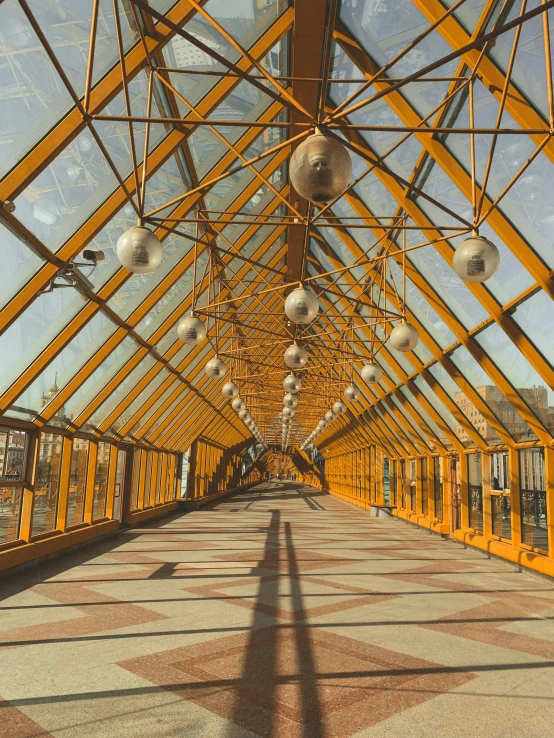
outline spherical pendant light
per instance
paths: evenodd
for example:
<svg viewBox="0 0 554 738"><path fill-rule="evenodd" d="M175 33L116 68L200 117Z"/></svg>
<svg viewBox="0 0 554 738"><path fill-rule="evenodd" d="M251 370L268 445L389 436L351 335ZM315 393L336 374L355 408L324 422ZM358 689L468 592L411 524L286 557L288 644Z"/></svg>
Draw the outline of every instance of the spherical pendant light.
<svg viewBox="0 0 554 738"><path fill-rule="evenodd" d="M231 381L224 384L222 388L222 394L229 398L234 398L238 397L239 391L239 387L233 382Z"/></svg>
<svg viewBox="0 0 554 738"><path fill-rule="evenodd" d="M142 274L147 274L153 272L160 264L162 260L163 251L161 242L153 232L142 226L133 226L123 233L118 240L116 249L118 259L123 266L133 273Z"/></svg>
<svg viewBox="0 0 554 738"><path fill-rule="evenodd" d="M206 325L199 319L192 314L182 319L178 325L177 332L179 339L188 345L198 345L206 338Z"/></svg>
<svg viewBox="0 0 554 738"><path fill-rule="evenodd" d="M319 308L319 304L316 295L312 292L301 287L294 290L287 296L285 303L285 312L290 321L296 324L306 324L312 322L318 314Z"/></svg>
<svg viewBox="0 0 554 738"><path fill-rule="evenodd" d="M219 378L225 375L227 370L223 361L216 356L207 362L205 369L205 373L209 376L215 378Z"/></svg>
<svg viewBox="0 0 554 738"><path fill-rule="evenodd" d="M288 393L297 393L301 388L302 383L300 377L295 377L292 373L291 375L286 376L283 383L284 390Z"/></svg>
<svg viewBox="0 0 554 738"><path fill-rule="evenodd" d="M456 250L453 259L453 266L456 272L465 282L472 283L480 283L486 281L495 273L499 266L500 262L500 255L498 249L492 242L485 238L477 235L475 235L465 240Z"/></svg>
<svg viewBox="0 0 554 738"><path fill-rule="evenodd" d="M284 407L282 413L283 418L287 418L291 419L294 417L295 413L295 409L290 407Z"/></svg>
<svg viewBox="0 0 554 738"><path fill-rule="evenodd" d="M238 416L242 421L246 421L250 419L250 415L249 411L245 408L244 408L239 411Z"/></svg>
<svg viewBox="0 0 554 738"><path fill-rule="evenodd" d="M346 149L337 139L324 135L319 131L304 140L295 150L291 157L289 165L289 175L291 183L297 192L306 199L326 203L338 196L345 190L349 183L352 175L352 163L350 155Z"/></svg>
<svg viewBox="0 0 554 738"><path fill-rule="evenodd" d="M343 393L344 399L350 402L355 402L359 400L360 396L359 392L355 386L351 385L346 387Z"/></svg>
<svg viewBox="0 0 554 738"><path fill-rule="evenodd" d="M339 401L335 402L332 409L335 414L338 415L346 411L346 407L342 401Z"/></svg>
<svg viewBox="0 0 554 738"><path fill-rule="evenodd" d="M336 418L336 417L335 413L331 410L325 414L325 420L329 423L333 422Z"/></svg>
<svg viewBox="0 0 554 738"><path fill-rule="evenodd" d="M284 397L283 399L283 403L284 407L295 408L297 407L298 403L298 399L295 394L291 393L287 393Z"/></svg>
<svg viewBox="0 0 554 738"><path fill-rule="evenodd" d="M368 383L374 383L379 381L382 375L382 370L380 366L376 364L371 363L363 366L361 372L361 376L364 381Z"/></svg>
<svg viewBox="0 0 554 738"><path fill-rule="evenodd" d="M417 329L409 323L402 321L391 332L389 340L393 348L402 352L407 352L413 350L417 345L419 337Z"/></svg>
<svg viewBox="0 0 554 738"><path fill-rule="evenodd" d="M298 369L303 368L306 364L308 359L308 355L306 351L303 347L296 344L293 344L287 348L284 354L284 360L286 365L292 369Z"/></svg>
<svg viewBox="0 0 554 738"><path fill-rule="evenodd" d="M231 407L237 412L245 408L245 403L240 397L236 397L231 403Z"/></svg>

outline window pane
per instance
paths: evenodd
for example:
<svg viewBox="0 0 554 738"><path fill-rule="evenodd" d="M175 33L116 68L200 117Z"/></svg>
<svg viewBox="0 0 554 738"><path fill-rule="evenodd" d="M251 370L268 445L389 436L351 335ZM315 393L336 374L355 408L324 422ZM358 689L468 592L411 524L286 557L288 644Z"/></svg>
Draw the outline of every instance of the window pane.
<svg viewBox="0 0 554 738"><path fill-rule="evenodd" d="M0 429L0 482L19 482L24 480L25 476L25 468L27 445L27 432L12 429Z"/></svg>
<svg viewBox="0 0 554 738"><path fill-rule="evenodd" d="M37 475L32 522L32 535L35 535L55 530L58 500L61 462L62 436L57 434L44 433L40 435Z"/></svg>
<svg viewBox="0 0 554 738"><path fill-rule="evenodd" d="M19 537L20 516L23 491L22 487L12 487L2 486L0 489L0 545L7 542L17 540Z"/></svg>
<svg viewBox="0 0 554 738"><path fill-rule="evenodd" d="M105 442L98 442L98 449L94 487L93 508L92 520L94 521L105 517L107 494L109 467L112 444Z"/></svg>
<svg viewBox="0 0 554 738"><path fill-rule="evenodd" d="M84 518L84 508L86 492L86 485L90 442L87 440L75 438L73 442L71 457L67 514L67 528L82 523Z"/></svg>

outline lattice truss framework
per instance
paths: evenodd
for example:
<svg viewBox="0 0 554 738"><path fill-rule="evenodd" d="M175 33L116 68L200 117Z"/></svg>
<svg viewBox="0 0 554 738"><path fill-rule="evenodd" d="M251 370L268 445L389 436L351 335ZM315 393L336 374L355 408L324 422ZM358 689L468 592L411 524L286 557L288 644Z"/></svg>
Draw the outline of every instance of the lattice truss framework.
<svg viewBox="0 0 554 738"><path fill-rule="evenodd" d="M550 38L554 0L457 0L295 1L147 0L5 0L0 5L2 108L0 119L1 173L0 413L8 423L65 429L183 452L201 432L230 447L250 436L203 367L216 350L231 368L255 421L270 442L279 439L284 347L296 336L311 353L291 438L300 442L352 378L362 396L319 437L319 449L330 454L375 442L391 456L552 443L554 422L553 247L554 206L550 191L554 121ZM305 202L288 184L287 161L299 142L321 123L344 141L353 159L353 179L348 190L325 208ZM475 225L501 249L501 268L487 284L465 284L451 268L453 251ZM117 238L141 216L165 244L163 265L151 275L131 275L114 256ZM302 279L319 294L321 311L313 325L294 331L286 320L282 306L287 292ZM190 311L194 294L196 306L209 322L209 341L198 347L182 346L175 326ZM415 351L400 355L385 343L394 319L404 313L422 338ZM384 373L379 383L367 387L357 375L365 359L374 354ZM89 281L52 290L73 261ZM84 249L102 249L107 257L95 268L85 266Z"/></svg>

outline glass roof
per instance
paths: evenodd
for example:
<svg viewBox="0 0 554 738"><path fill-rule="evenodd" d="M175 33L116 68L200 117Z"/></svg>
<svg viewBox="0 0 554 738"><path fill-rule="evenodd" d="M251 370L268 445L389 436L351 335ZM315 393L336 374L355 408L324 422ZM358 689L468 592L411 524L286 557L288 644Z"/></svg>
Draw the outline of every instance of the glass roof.
<svg viewBox="0 0 554 738"><path fill-rule="evenodd" d="M313 13L313 28L296 27L294 5L286 0L207 0L196 7L185 0L101 1L93 28L93 1L6 0L0 4L0 202L0 253L0 411L6 422L49 427L180 451L218 419L225 402L219 382L205 375L204 364L216 354L224 360L260 429L274 428L282 408L283 352L294 338L309 351L293 433L301 440L351 381L362 395L340 419L343 440L329 428L316 441L323 455L337 453L346 434L355 446L365 434L391 454L413 455L551 442L554 428L553 241L554 208L549 188L553 167L551 73L545 54L543 12L538 1L490 13L484 0L428 4L423 0L341 1L331 22L333 34L324 34L325 13ZM290 154L316 124L343 141L353 163L350 185L327 205L305 201L289 182ZM117 240L139 220L163 242L163 262L152 274L131 273L117 259ZM497 246L501 264L492 278L481 284L462 281L453 267L453 254L474 229ZM320 311L312 325L292 327L284 313L284 297L302 281L318 295ZM177 336L177 325L192 309L208 326L208 341L199 346L185 346ZM393 349L389 336L402 317L418 329L419 345L405 354ZM218 426L222 444L250 437L239 418ZM383 377L368 386L359 373L368 360L380 365ZM494 43L478 44L481 35L492 34ZM95 265L91 250L103 254Z"/></svg>

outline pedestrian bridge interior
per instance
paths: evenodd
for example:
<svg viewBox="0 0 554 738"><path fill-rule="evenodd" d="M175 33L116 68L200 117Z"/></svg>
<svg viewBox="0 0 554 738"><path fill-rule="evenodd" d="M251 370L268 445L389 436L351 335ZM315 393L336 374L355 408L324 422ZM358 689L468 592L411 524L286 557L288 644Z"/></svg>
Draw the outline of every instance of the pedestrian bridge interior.
<svg viewBox="0 0 554 738"><path fill-rule="evenodd" d="M554 159L553 0L5 0L0 3L0 478L0 738L126 736L248 738L359 738L482 735L531 738L554 733L554 202L550 191Z"/></svg>

